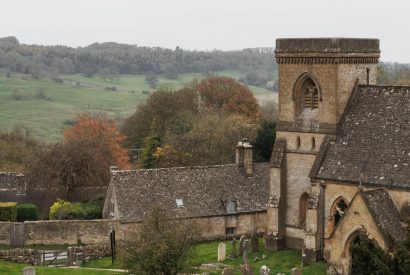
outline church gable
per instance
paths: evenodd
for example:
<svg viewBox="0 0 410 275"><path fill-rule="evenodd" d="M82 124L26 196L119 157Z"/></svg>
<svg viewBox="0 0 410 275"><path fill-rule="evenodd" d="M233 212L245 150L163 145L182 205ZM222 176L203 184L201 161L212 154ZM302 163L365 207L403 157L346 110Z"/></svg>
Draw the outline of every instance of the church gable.
<svg viewBox="0 0 410 275"><path fill-rule="evenodd" d="M310 176L315 179L359 183L366 185L410 189L410 104L410 87L364 86L359 86L357 90L353 93L351 101L341 122L335 142L331 142L328 149L319 160L320 164Z"/></svg>

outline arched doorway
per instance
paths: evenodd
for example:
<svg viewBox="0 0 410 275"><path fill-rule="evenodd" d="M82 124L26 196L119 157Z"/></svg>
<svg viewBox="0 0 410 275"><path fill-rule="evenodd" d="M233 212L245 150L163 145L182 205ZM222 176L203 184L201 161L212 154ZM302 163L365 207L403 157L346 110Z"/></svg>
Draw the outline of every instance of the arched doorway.
<svg viewBox="0 0 410 275"><path fill-rule="evenodd" d="M343 274L346 274L351 275L352 273L352 259L354 258L354 254L352 254L352 245L360 243L360 235L364 232L360 229L358 229L356 230L350 234L345 243L345 244L342 256L343 260L342 262L343 264Z"/></svg>

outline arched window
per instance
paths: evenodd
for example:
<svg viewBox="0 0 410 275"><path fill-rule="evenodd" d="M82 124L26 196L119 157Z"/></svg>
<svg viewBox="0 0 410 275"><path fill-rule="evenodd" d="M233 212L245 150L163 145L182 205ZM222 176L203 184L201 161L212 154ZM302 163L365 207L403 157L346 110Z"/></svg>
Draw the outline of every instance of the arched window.
<svg viewBox="0 0 410 275"><path fill-rule="evenodd" d="M317 83L311 75L307 73L303 73L296 81L293 89L293 98L296 104L296 115L302 114L306 110L313 110L319 108L319 102L321 99L321 92L319 87Z"/></svg>
<svg viewBox="0 0 410 275"><path fill-rule="evenodd" d="M307 193L303 193L300 198L299 205L299 223L300 227L304 227L306 224L307 205L307 204L309 196Z"/></svg>
<svg viewBox="0 0 410 275"><path fill-rule="evenodd" d="M343 216L346 211L348 207L348 203L347 202L344 198L340 197L338 197L333 204L331 211L331 215L333 226L334 229L336 225L337 225Z"/></svg>
<svg viewBox="0 0 410 275"><path fill-rule="evenodd" d="M311 78L307 78L304 82L302 86L301 92L303 92L303 108L313 109L318 108L318 98L319 98L318 94L318 90L315 84Z"/></svg>
<svg viewBox="0 0 410 275"><path fill-rule="evenodd" d="M299 149L301 145L301 140L299 136L298 135L296 142L296 148Z"/></svg>

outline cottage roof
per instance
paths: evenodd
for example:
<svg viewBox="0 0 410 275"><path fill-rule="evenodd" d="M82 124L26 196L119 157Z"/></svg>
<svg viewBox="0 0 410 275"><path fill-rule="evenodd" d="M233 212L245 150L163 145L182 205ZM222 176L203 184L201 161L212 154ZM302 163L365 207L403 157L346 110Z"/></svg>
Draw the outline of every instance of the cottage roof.
<svg viewBox="0 0 410 275"><path fill-rule="evenodd" d="M406 230L401 224L400 219L399 213L392 200L388 192L384 189L376 189L374 190L365 191L362 193L364 199L367 204L376 223L383 233L391 238L397 242L401 242L405 240L407 235Z"/></svg>
<svg viewBox="0 0 410 275"><path fill-rule="evenodd" d="M325 152L319 155L311 172L311 178L356 183L360 183L364 185L385 187L410 189L410 87L372 86L358 86L357 90L354 91L345 113L340 123L337 137L335 141L330 141L328 145L324 147Z"/></svg>
<svg viewBox="0 0 410 275"><path fill-rule="evenodd" d="M269 163L254 163L254 177L245 177L243 168L239 168L235 165L226 165L190 167L133 170L114 172L111 183L114 190L121 221L140 221L155 203L159 203L171 210L182 211L185 215L193 217L220 215L227 214L225 203L232 197L236 198L237 213L253 212L266 210L268 199ZM176 200L184 205L178 208Z"/></svg>

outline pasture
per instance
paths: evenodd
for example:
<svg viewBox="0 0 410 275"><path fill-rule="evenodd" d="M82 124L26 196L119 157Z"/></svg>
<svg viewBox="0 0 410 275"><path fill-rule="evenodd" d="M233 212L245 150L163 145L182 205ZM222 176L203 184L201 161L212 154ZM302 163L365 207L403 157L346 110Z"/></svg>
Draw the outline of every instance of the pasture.
<svg viewBox="0 0 410 275"><path fill-rule="evenodd" d="M145 101L154 90L145 82L145 75L121 76L114 82L106 81L101 77L96 75L90 78L79 75L71 75L61 76L62 82L54 81L48 78L34 79L29 75L19 74L12 74L7 78L5 73L0 72L0 130L10 130L16 125L24 125L31 128L34 136L46 142L53 142L61 139L64 129L72 125L74 116L82 112L103 113L121 123L125 118L133 113L137 105ZM203 78L203 74L180 74L177 79L168 79L162 76L158 76L158 88L163 87L178 89L195 78ZM256 96L269 94L271 92L259 87L251 86L251 89ZM242 74L232 71L222 71L215 74L230 76L238 79ZM109 89L115 86L115 91Z"/></svg>

